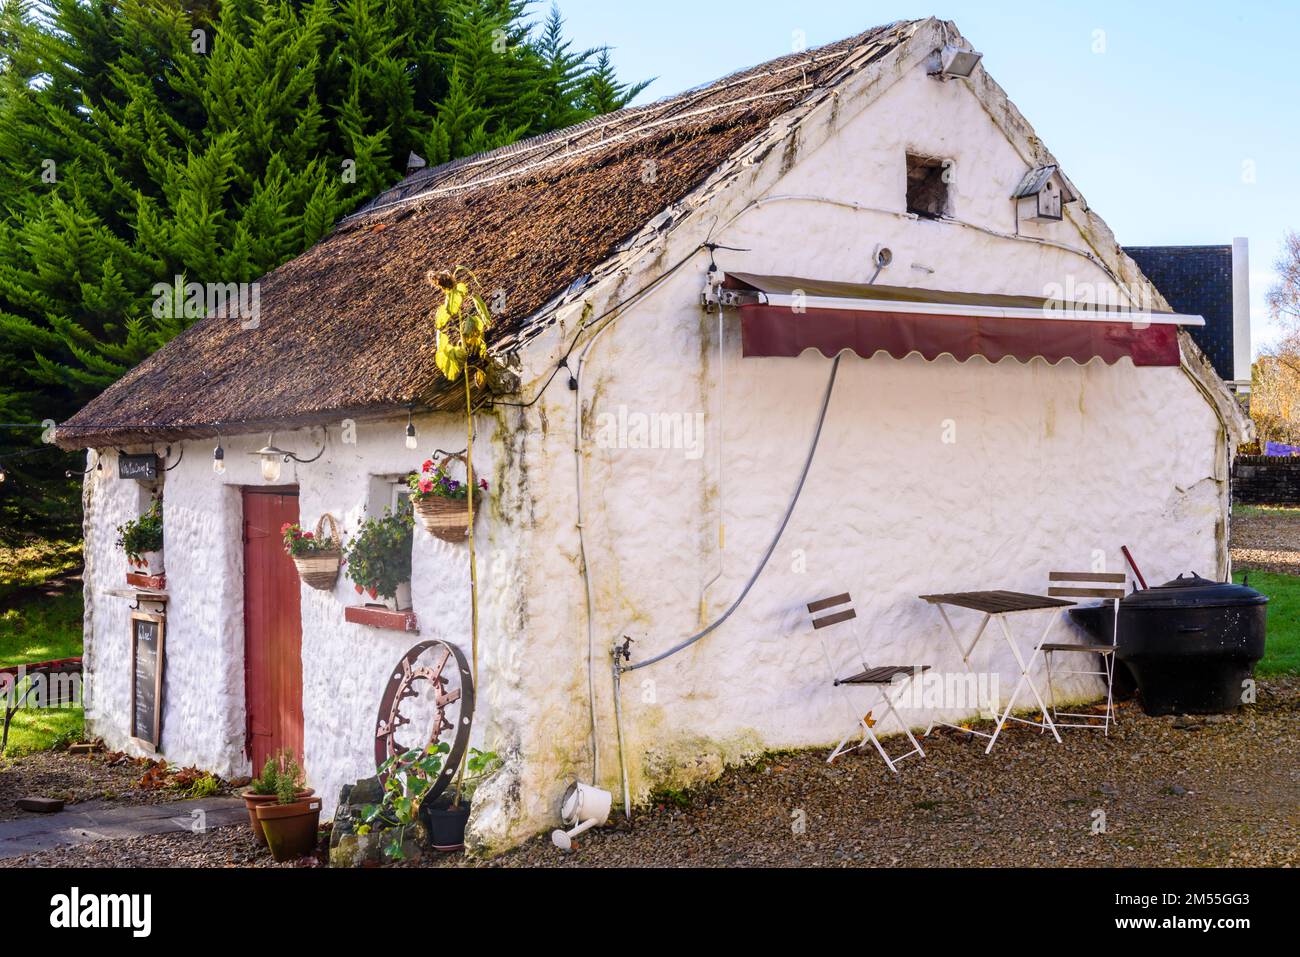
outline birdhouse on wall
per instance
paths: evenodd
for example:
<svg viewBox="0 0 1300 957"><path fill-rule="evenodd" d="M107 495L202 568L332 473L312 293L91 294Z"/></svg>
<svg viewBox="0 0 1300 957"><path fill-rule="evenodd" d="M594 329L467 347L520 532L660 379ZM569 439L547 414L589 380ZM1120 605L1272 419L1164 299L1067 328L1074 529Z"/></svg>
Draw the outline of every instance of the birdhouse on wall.
<svg viewBox="0 0 1300 957"><path fill-rule="evenodd" d="M1012 196L1017 205L1017 219L1021 222L1056 222L1062 220L1064 206L1079 199L1066 184L1056 165L1049 165L1029 170L1022 179Z"/></svg>

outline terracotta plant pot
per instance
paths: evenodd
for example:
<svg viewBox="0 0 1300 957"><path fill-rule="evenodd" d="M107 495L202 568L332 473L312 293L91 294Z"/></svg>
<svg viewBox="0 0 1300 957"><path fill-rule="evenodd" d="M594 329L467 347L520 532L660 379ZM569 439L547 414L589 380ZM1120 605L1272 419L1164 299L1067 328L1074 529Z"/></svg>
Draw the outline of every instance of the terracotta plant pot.
<svg viewBox="0 0 1300 957"><path fill-rule="evenodd" d="M251 827L257 843L262 846L266 846L267 842L261 825L256 814L256 807L267 805L275 802L277 797L273 794L255 794L249 789L239 792L246 806ZM304 788L295 795L301 800L314 795L314 788Z"/></svg>
<svg viewBox="0 0 1300 957"><path fill-rule="evenodd" d="M420 809L420 817L428 834L428 843L433 849L443 852L461 851L464 847L464 835L471 807L470 801L463 798L458 808L451 807L452 797L444 796L431 804L423 804Z"/></svg>
<svg viewBox="0 0 1300 957"><path fill-rule="evenodd" d="M455 500L434 496L413 501L413 509L425 528L436 537L447 542L456 543L465 541L468 537L469 521L468 503L466 499ZM477 489L474 493L475 516L478 514L479 497Z"/></svg>
<svg viewBox="0 0 1300 957"><path fill-rule="evenodd" d="M282 863L292 861L310 854L316 846L321 806L320 798L310 797L287 804L270 803L256 805L255 813L265 835L267 844L275 861Z"/></svg>

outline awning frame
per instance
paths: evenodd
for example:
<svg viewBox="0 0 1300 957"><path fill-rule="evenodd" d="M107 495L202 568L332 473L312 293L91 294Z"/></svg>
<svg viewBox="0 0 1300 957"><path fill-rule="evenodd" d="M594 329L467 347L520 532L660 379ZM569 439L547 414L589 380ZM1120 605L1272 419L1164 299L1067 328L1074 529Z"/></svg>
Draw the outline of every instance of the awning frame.
<svg viewBox="0 0 1300 957"><path fill-rule="evenodd" d="M970 305L934 302L916 302L811 296L799 297L761 292L753 300L754 304L779 307L850 311L905 313L924 315L964 316L978 318L1024 319L1044 321L1130 322L1136 324L1165 324L1183 326L1205 326L1202 316L1163 312L1155 313L1136 310L1096 310L1075 304L1070 308L1045 307L1041 309L987 305Z"/></svg>

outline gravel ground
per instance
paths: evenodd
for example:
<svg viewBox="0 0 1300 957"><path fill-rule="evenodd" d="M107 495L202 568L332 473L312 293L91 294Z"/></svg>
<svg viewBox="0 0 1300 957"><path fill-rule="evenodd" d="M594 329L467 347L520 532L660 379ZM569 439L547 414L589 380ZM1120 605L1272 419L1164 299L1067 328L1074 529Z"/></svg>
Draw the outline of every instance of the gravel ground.
<svg viewBox="0 0 1300 957"><path fill-rule="evenodd" d="M1133 703L1121 705L1121 724L1107 739L1088 731L1063 731L1064 744L1019 725L986 756L982 739L946 732L924 740L926 760L909 759L896 779L874 754L856 753L828 767L822 751L777 755L754 767L728 770L720 779L693 792L686 806L661 805L637 817L634 828L609 826L580 837L576 851L563 855L543 836L487 864L491 866L1112 866L1292 866L1300 864L1300 773L1295 760L1300 679L1262 681L1259 703L1237 715L1187 719L1145 717ZM434 865L484 866L461 858L437 858ZM1105 816L1106 833L1092 833L1099 809Z"/></svg>
<svg viewBox="0 0 1300 957"><path fill-rule="evenodd" d="M981 740L944 730L923 741L927 759L909 759L895 778L873 754L853 753L828 767L822 750L775 755L752 767L733 769L682 799L640 812L632 828L620 822L582 836L574 853L562 854L543 836L492 861L473 861L458 855L435 855L424 866L563 867L673 866L1294 866L1300 864L1300 772L1294 758L1300 705L1300 678L1262 680L1258 704L1230 717L1150 718L1129 702L1120 705L1120 723L1108 738L1086 731L1063 732L1064 744L1015 724L987 757ZM42 852L7 862L19 866L276 866L242 825L194 835L187 832ZM1105 833L1093 834L1099 811L1104 812Z"/></svg>
<svg viewBox="0 0 1300 957"><path fill-rule="evenodd" d="M1234 565L1300 576L1300 508L1253 510L1233 514L1231 526L1232 545L1231 550Z"/></svg>
<svg viewBox="0 0 1300 957"><path fill-rule="evenodd" d="M96 799L107 800L116 804L154 804L187 798L188 794L168 789L143 789L137 786L146 768L132 761L112 764L109 756L101 752L88 755L73 754L66 751L43 751L17 757L0 759L0 821L20 818L30 814L15 807L16 799L27 796L56 797L64 799L70 807L79 802Z"/></svg>

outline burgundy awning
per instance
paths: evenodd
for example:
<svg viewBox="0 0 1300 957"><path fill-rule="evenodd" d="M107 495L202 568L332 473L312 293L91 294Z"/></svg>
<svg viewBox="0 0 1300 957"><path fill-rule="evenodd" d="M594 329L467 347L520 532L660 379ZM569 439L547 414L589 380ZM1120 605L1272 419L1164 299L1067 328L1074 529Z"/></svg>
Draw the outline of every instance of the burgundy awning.
<svg viewBox="0 0 1300 957"><path fill-rule="evenodd" d="M730 273L725 286L737 294L744 357L794 357L813 347L829 358L848 348L864 358L883 350L896 359L917 352L929 361L948 353L962 362L977 354L995 362L1009 355L1024 363L1038 356L1053 364L1067 357L1083 364L1097 357L1110 365L1127 356L1138 366L1175 366L1179 364L1178 325L1203 325L1201 317L1107 309L1084 303L1054 303L1034 297L973 294Z"/></svg>

